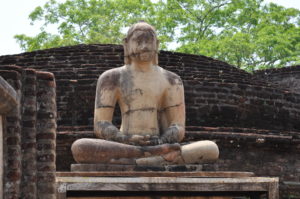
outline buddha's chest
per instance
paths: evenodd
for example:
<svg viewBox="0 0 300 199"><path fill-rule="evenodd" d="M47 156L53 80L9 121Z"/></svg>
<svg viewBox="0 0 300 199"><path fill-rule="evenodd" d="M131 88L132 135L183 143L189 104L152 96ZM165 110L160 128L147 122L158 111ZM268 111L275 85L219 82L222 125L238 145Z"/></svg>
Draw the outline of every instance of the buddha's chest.
<svg viewBox="0 0 300 199"><path fill-rule="evenodd" d="M154 105L159 104L164 93L165 89L164 81L158 76L136 75L132 75L128 82L121 83L121 87L120 92L121 90L121 96L127 105L128 104L135 105L142 104L152 106L156 106Z"/></svg>

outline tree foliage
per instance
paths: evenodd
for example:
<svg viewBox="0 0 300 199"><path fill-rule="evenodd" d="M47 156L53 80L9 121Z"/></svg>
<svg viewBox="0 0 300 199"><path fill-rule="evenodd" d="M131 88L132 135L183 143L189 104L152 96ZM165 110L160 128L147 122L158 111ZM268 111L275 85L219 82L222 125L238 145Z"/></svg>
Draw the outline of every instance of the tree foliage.
<svg viewBox="0 0 300 199"><path fill-rule="evenodd" d="M110 43L121 44L126 28L139 20L143 19L156 27L161 43L161 48L169 50L171 46L177 46L176 51L210 56L250 71L257 69L286 66L300 63L300 11L292 8L285 8L273 3L267 4L260 0L160 0L156 1L146 0L67 0L63 3L59 3L54 0L50 0L42 7L37 7L29 16L32 24L38 21L43 21L40 34L30 37L23 34L15 36L21 47L27 51L84 43ZM58 28L58 34L52 34L46 31L46 27L51 24L56 24Z"/></svg>

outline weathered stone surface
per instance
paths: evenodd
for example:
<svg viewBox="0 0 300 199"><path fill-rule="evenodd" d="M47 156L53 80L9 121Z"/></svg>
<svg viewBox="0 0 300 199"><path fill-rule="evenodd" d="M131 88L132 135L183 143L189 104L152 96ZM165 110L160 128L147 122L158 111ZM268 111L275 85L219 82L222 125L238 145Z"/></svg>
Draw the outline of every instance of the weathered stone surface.
<svg viewBox="0 0 300 199"><path fill-rule="evenodd" d="M187 131L185 142L206 139L214 139L220 148L220 158L215 164L203 164L203 171L249 171L254 172L256 176L273 176L280 177L280 188L281 198L286 198L290 192L296 195L299 193L299 187L298 183L300 174L297 170L300 165L299 152L299 134L296 132L287 132L271 130L249 129L245 128L207 127L187 127L192 131ZM60 162L58 165L58 171L69 171L69 164L74 164L75 160L69 159L72 155L68 147L77 139L82 138L86 136L93 137L93 131L78 131L81 129L78 125L73 132L71 128L62 132L58 132L58 159ZM270 167L279 167L282 169L271 170ZM284 182L288 182L288 184L284 184Z"/></svg>
<svg viewBox="0 0 300 199"><path fill-rule="evenodd" d="M204 177L235 178L250 177L254 177L254 173L250 172L232 172L228 171L224 172L208 171L201 171L201 165L187 165L181 166L175 165L171 165L168 167L164 167L165 171L155 171L155 167L151 168L142 167L137 169L133 171L124 171L120 172L112 171L83 171L61 172L57 172L57 177ZM118 165L120 167L125 165ZM117 165L112 165L111 165L113 167ZM80 166L79 164L75 167ZM141 170L144 169L144 171ZM79 167L82 168L84 167ZM172 190L175 191L177 190Z"/></svg>
<svg viewBox="0 0 300 199"><path fill-rule="evenodd" d="M211 162L217 160L219 155L219 150L216 144L211 141L199 141L181 147L179 143L183 140L185 133L185 108L183 83L179 76L158 66L158 42L154 27L144 22L139 22L130 27L124 42L125 65L105 72L100 76L97 82L94 116L94 134L100 139L81 139L74 142L71 149L74 159L79 163L129 164L149 166L155 166L179 164L182 165L187 164ZM116 104L120 105L122 120L120 130L112 123L113 115Z"/></svg>
<svg viewBox="0 0 300 199"><path fill-rule="evenodd" d="M122 191L131 192L128 198L131 196L146 198L154 198L162 198L166 197L175 198L179 196L194 196L191 198L202 198L204 192L205 196L229 196L233 194L239 196L250 196L256 198L258 198L265 193L267 193L267 198L279 199L278 188L278 178L246 177L237 178L219 177L209 178L201 177L203 178L191 177L193 178L185 177L86 177L76 176L75 172L73 177L65 176L57 177L58 191L58 195L59 199L65 199L70 196L78 196L78 192L85 190L85 195L87 198L92 191L99 191L96 196L103 196L101 191L106 191L105 196L123 196L126 194ZM188 199L188 197L183 197L184 199Z"/></svg>
<svg viewBox="0 0 300 199"><path fill-rule="evenodd" d="M71 171L77 172L78 171L90 171L88 172L97 171L158 171L179 172L187 172L202 171L203 165L199 164L189 165L175 165L155 166L147 166L131 165L127 165L121 164L123 165L113 164L72 164L71 167Z"/></svg>

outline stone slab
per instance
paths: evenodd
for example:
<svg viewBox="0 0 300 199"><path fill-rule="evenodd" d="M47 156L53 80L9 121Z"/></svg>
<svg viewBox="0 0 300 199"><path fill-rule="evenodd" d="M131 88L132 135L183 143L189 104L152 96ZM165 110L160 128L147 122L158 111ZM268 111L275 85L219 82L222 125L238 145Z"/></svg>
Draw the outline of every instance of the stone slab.
<svg viewBox="0 0 300 199"><path fill-rule="evenodd" d="M148 196L154 194L158 194L157 198L164 198L159 195L161 193L166 193L172 195L176 193L180 194L184 193L188 195L191 194L198 196L227 196L231 194L243 196L248 196L251 198L258 198L260 194L267 194L268 199L278 199L278 178L254 177L231 178L213 177L167 177L75 177L77 176L69 177L63 177L62 175L56 178L57 184L57 199L66 199L68 195L84 193L86 198L98 196L99 197L103 194L111 194L110 197L114 196L115 193L122 193L126 196L127 193L131 193L142 196ZM170 197L174 199L178 197Z"/></svg>
<svg viewBox="0 0 300 199"><path fill-rule="evenodd" d="M165 172L167 171L160 172L162 171L156 172L151 171L146 172L140 171L142 172L132 171L123 171L119 172L113 171L109 171L105 172L56 172L56 176L61 177L208 177L227 178L231 178L236 177L234 178L253 177L255 173L249 172L232 172L228 171L216 172Z"/></svg>
<svg viewBox="0 0 300 199"><path fill-rule="evenodd" d="M207 196L202 197L198 196L178 196L180 197L174 196L161 196L153 195L149 196L141 195L143 196L137 195L133 195L127 196L128 195L124 196L101 196L101 199L154 199L152 198L159 199L234 199L231 197ZM67 198L70 199L99 199L99 197L94 197L76 196L71 196Z"/></svg>
<svg viewBox="0 0 300 199"><path fill-rule="evenodd" d="M207 166L198 164L190 165L176 165L156 166L146 166L128 165L108 164L72 164L71 167L71 171L122 171L160 171L181 172L187 172L202 171L204 167L205 169L206 170L207 170Z"/></svg>

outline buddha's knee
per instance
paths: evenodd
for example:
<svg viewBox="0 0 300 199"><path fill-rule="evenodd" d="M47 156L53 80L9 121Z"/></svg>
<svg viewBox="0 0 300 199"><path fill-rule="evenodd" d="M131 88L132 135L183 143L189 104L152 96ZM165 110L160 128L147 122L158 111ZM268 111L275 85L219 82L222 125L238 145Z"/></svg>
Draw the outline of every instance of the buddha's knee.
<svg viewBox="0 0 300 199"><path fill-rule="evenodd" d="M84 162L88 154L88 150L89 139L85 139L79 139L77 140L72 144L71 149L73 156L76 162L81 163L79 162Z"/></svg>
<svg viewBox="0 0 300 199"><path fill-rule="evenodd" d="M103 141L99 139L94 139L85 138L77 140L72 144L71 149L72 153L74 158L76 162L81 163L90 163L95 161L99 153L99 146L101 146Z"/></svg>
<svg viewBox="0 0 300 199"><path fill-rule="evenodd" d="M201 163L212 162L217 160L219 156L219 151L218 147L214 142L210 141L199 141L193 143L182 146L181 151L182 157L185 163L188 164L197 163Z"/></svg>
<svg viewBox="0 0 300 199"><path fill-rule="evenodd" d="M74 158L76 162L81 163L108 163L111 159L115 159L126 158L136 155L136 148L133 146L128 146L123 144L105 140L99 139L94 139L84 138L82 139L76 140L72 145L71 150Z"/></svg>

